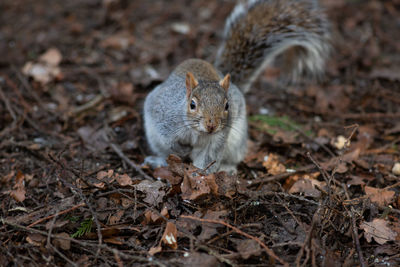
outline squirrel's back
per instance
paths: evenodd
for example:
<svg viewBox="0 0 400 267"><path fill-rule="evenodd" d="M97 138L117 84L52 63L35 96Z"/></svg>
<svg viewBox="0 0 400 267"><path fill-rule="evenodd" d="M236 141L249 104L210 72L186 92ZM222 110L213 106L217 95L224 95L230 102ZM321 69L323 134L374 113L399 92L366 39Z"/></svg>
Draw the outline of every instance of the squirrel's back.
<svg viewBox="0 0 400 267"><path fill-rule="evenodd" d="M233 82L244 92L248 91L249 87L265 67L278 61L284 75L294 80L303 75L309 75L318 76L324 69L325 62L329 55L330 48L329 41L330 37L329 24L322 11L318 6L317 1L311 0L248 0L247 2L238 4L227 20L224 32L224 40L219 49L215 65L222 72L231 74Z"/></svg>
<svg viewBox="0 0 400 267"><path fill-rule="evenodd" d="M186 77L186 74L189 72L193 73L197 79L202 80L215 81L219 81L221 77L218 74L213 65L205 61L200 59L196 59L192 58L193 59L188 59L183 62L179 65L178 65L174 71L174 73L182 77Z"/></svg>

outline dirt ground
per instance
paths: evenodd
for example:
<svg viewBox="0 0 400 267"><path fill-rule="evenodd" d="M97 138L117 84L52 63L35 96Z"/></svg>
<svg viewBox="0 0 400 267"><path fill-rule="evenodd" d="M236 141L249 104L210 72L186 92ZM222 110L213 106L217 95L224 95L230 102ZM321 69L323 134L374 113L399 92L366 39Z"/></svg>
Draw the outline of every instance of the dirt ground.
<svg viewBox="0 0 400 267"><path fill-rule="evenodd" d="M332 24L334 48L323 81L285 86L275 81L280 69L270 67L258 80L246 97L249 121L249 152L233 177L223 173L195 177L196 169L175 157L169 157L169 167L153 170L141 165L148 152L142 125L142 104L147 93L168 76L175 66L185 59L195 57L213 62L225 20L234 5L234 1L184 1L73 0L67 1L41 0L1 0L0 8L0 266L266 266L275 265L310 266L399 266L400 260L400 0L325 0L321 1Z"/></svg>

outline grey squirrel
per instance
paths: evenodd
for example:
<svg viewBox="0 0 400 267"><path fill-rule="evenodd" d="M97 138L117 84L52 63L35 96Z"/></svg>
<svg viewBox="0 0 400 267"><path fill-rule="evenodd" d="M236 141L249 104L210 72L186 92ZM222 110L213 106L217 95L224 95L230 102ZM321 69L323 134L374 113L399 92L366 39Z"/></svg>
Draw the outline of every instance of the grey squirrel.
<svg viewBox="0 0 400 267"><path fill-rule="evenodd" d="M166 165L166 157L170 154L175 154L181 157L189 157L195 166L209 172L224 171L235 174L237 164L244 159L247 149L247 130L246 107L244 96L256 78L265 67L278 61L283 68L283 72L293 80L308 74L316 76L323 72L325 62L329 54L330 47L329 42L330 37L329 24L315 0L249 0L238 3L226 22L222 43L218 51L214 66L208 62L198 59L189 59L180 64L165 81L152 90L146 98L144 105L144 124L147 142L155 156L146 157L145 162L153 167Z"/></svg>

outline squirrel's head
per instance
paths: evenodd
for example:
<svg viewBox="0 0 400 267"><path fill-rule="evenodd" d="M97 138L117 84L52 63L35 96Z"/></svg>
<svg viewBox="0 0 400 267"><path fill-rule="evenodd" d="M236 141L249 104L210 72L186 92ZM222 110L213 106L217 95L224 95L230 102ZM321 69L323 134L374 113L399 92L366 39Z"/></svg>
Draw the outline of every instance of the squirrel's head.
<svg viewBox="0 0 400 267"><path fill-rule="evenodd" d="M221 80L216 82L210 81L202 81L204 80L197 81L191 72L187 72L186 79L187 117L190 121L189 125L193 128L200 132L203 132L211 134L215 133L223 129L228 124L229 106L227 94L230 83L230 75L228 74Z"/></svg>

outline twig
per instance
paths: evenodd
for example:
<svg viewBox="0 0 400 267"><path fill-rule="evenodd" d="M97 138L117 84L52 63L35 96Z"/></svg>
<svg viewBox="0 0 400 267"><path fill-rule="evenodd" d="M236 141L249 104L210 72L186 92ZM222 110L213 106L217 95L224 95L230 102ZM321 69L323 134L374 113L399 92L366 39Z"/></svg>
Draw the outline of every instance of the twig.
<svg viewBox="0 0 400 267"><path fill-rule="evenodd" d="M50 228L48 232L47 241L47 248L51 249L54 251L67 262L73 266L76 267L78 267L78 264L77 264L71 260L67 257L54 246L51 243L51 236L53 229L55 221L57 217L58 212L57 211L56 216L54 216L51 222Z"/></svg>
<svg viewBox="0 0 400 267"><path fill-rule="evenodd" d="M127 157L119 147L119 146L113 143L110 143L111 148L113 149L115 153L131 167L135 170L145 178L151 181L155 181L155 179L146 174L141 168L141 167L136 164Z"/></svg>
<svg viewBox="0 0 400 267"><path fill-rule="evenodd" d="M96 106L102 102L105 99L103 95L97 95L97 96L93 98L93 99L82 105L74 108L70 113L69 115L74 116L92 108Z"/></svg>
<svg viewBox="0 0 400 267"><path fill-rule="evenodd" d="M371 120L375 120L379 118L400 118L400 113L358 113L347 113L349 114L344 114L338 115L341 117L345 119L354 119Z"/></svg>
<svg viewBox="0 0 400 267"><path fill-rule="evenodd" d="M230 265L231 266L238 266L238 265L234 263L230 260L221 255L214 250L206 246L202 245L200 245L199 248L207 251L207 252L215 257L222 262L223 262Z"/></svg>
<svg viewBox="0 0 400 267"><path fill-rule="evenodd" d="M49 235L54 238L65 240L69 240L69 241L77 244L83 247L99 247L113 253L116 251L121 258L127 259L147 262L153 264L155 264L161 267L166 267L166 265L160 262L153 258L151 260L145 257L130 255L115 249L111 248L105 244L102 244L87 242L69 237L59 236L53 234ZM10 220L2 219L1 221L3 224L11 226L16 228L30 233L34 233L43 235L47 237L49 234L47 232L35 229L36 228L30 228L8 221Z"/></svg>
<svg viewBox="0 0 400 267"><path fill-rule="evenodd" d="M40 219L35 222L34 222L27 226L29 228L44 221L52 218L69 212L78 208L86 205L85 203L81 203L79 204L74 206L68 209L46 217Z"/></svg>
<svg viewBox="0 0 400 267"><path fill-rule="evenodd" d="M319 215L321 207L321 206L319 206L317 210L314 214L313 216L311 225L306 238L300 250L297 255L296 260L296 266L300 266L300 262L306 248L306 245L310 243L312 235L313 229L314 231L315 224L317 220L317 215L319 219ZM306 259L301 266L302 266L307 263L309 254L307 252L307 257Z"/></svg>
<svg viewBox="0 0 400 267"><path fill-rule="evenodd" d="M278 180L286 178L300 172L303 172L308 171L314 168L314 165L312 164L308 165L307 165L298 169L293 172L288 172L270 176L263 178L252 180L248 180L249 186L261 183L264 183Z"/></svg>
<svg viewBox="0 0 400 267"><path fill-rule="evenodd" d="M364 260L362 252L361 247L358 236L356 223L354 213L355 211L353 206L351 206L350 209L349 213L351 218L352 232L353 240L356 246L357 251L361 267L366 267L367 265ZM347 190L346 185L342 183L342 187L345 193L346 197L346 198L350 200L350 197ZM343 207L347 210L346 206L344 205Z"/></svg>
<svg viewBox="0 0 400 267"><path fill-rule="evenodd" d="M331 204L332 202L332 198L331 200L332 195L331 188L332 175L328 175L327 171L321 167L319 163L311 156L310 152L307 152L306 154L307 156L314 164L319 170L324 178L327 184L328 192L329 203Z"/></svg>
<svg viewBox="0 0 400 267"><path fill-rule="evenodd" d="M246 233L235 227L225 222L219 220L205 219L195 217L186 215L181 215L180 217L202 222L206 222L211 223L220 224L232 229L233 230L237 233L255 241L261 246L262 246L268 255L272 258L273 258L285 266L289 266L289 264L288 263L284 261L275 254L274 251L269 248L259 239L258 238Z"/></svg>
<svg viewBox="0 0 400 267"><path fill-rule="evenodd" d="M213 161L206 166L207 167L202 170L204 173L210 168L210 167L216 163L215 159L214 161Z"/></svg>
<svg viewBox="0 0 400 267"><path fill-rule="evenodd" d="M12 65L11 67L14 72L15 72L18 79L25 88L31 95L36 101L37 103L42 109L47 111L45 107L44 109L43 101L40 98L38 94L34 91L32 87L27 80L18 69L15 65Z"/></svg>
<svg viewBox="0 0 400 267"><path fill-rule="evenodd" d="M17 117L14 111L11 106L10 101L6 97L4 93L1 84L0 87L0 94L1 100L2 98L4 102L6 107L10 114L13 119L14 123L17 119Z"/></svg>

